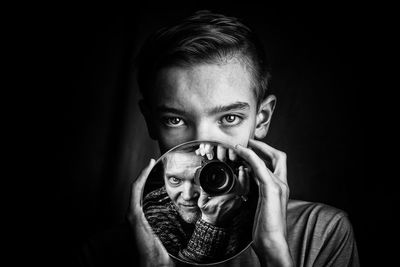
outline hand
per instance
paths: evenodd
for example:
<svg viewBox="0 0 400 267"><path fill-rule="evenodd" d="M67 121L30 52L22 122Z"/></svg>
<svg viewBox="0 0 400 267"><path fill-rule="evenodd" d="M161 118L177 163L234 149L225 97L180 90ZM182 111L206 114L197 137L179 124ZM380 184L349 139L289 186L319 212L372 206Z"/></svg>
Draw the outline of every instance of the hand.
<svg viewBox="0 0 400 267"><path fill-rule="evenodd" d="M218 159L225 162L227 158L232 161L236 161L237 157L237 156L233 149L227 148L221 145L217 145L216 149L217 159ZM206 156L209 160L213 160L215 155L214 150L214 146L209 143L202 143L198 146L200 147L195 151L196 155Z"/></svg>
<svg viewBox="0 0 400 267"><path fill-rule="evenodd" d="M127 218L134 232L136 247L138 248L140 256L140 266L174 266L174 264L158 237L154 234L151 227L146 219L142 209L141 197L143 193L145 182L149 174L155 163L155 159L151 159L149 164L140 174L133 184L131 194L131 200Z"/></svg>
<svg viewBox="0 0 400 267"><path fill-rule="evenodd" d="M213 225L220 227L225 227L232 218L236 213L241 206L243 200L242 200L240 196L235 193L231 193L212 197L208 194L201 188L200 196L198 200L198 205L200 209L202 214L201 219ZM245 173L242 168L242 173Z"/></svg>
<svg viewBox="0 0 400 267"><path fill-rule="evenodd" d="M216 196L211 196L201 189L198 205L202 213L202 219L211 224L218 226L224 226L233 217L240 207L243 200L248 193L249 189L249 179L248 170L241 166L240 165L237 178L238 182L235 187L233 192L227 194ZM215 154L220 161L225 161L228 159L232 161L237 161L237 156L233 149L229 149L217 144L216 153L215 153L213 145L203 142L195 152L198 155L206 156L210 160L214 159Z"/></svg>
<svg viewBox="0 0 400 267"><path fill-rule="evenodd" d="M248 162L251 166L254 173L254 179L259 188L259 199L253 229L253 246L260 259L261 265L276 266L293 266L293 263L286 238L286 212L289 195L289 190L287 182L286 154L273 148L265 143L254 140L249 140L249 146L261 154L261 156L271 159L273 170L269 170L262 159L252 150L239 145L236 146L236 153Z"/></svg>

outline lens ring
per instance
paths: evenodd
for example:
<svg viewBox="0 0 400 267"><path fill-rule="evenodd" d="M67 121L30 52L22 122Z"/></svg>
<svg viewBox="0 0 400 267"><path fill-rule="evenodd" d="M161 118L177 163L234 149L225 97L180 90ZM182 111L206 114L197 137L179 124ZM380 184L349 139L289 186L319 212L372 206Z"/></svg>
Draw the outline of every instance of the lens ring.
<svg viewBox="0 0 400 267"><path fill-rule="evenodd" d="M227 193L231 191L235 184L235 178L234 173L230 166L224 162L217 160L208 162L203 166L202 166L198 176L198 179L201 186L206 193L214 195L218 195Z"/></svg>

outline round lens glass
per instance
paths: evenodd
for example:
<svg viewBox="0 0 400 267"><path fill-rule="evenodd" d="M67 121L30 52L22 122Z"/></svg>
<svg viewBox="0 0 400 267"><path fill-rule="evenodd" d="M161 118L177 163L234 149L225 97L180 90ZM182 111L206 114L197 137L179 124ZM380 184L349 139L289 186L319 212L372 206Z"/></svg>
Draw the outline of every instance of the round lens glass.
<svg viewBox="0 0 400 267"><path fill-rule="evenodd" d="M144 214L152 229L168 252L175 261L188 263L192 265L215 264L230 261L249 248L252 241L252 229L258 198L258 191L250 167L244 160L234 153L234 148L228 145L216 142L204 140L185 143L177 146L167 152L159 158L147 178L142 198Z"/></svg>

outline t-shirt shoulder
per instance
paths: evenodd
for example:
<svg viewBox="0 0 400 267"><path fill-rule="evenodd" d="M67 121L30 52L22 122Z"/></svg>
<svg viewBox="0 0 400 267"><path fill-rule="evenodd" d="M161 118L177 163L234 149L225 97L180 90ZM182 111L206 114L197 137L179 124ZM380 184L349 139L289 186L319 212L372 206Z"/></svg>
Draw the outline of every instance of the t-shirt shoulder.
<svg viewBox="0 0 400 267"><path fill-rule="evenodd" d="M348 231L351 226L348 217L347 213L342 210L323 203L301 201L297 200L290 200L288 204L287 219L288 229L295 233L296 232L305 227L309 228L311 225L315 234L327 235L333 231L338 230L337 227L340 226L340 231L344 232Z"/></svg>
<svg viewBox="0 0 400 267"><path fill-rule="evenodd" d="M288 207L288 215L293 217L304 216L306 215L315 217L314 216L326 218L330 218L331 219L337 217L347 217L347 213L342 210L326 204L315 202L311 202L296 200L289 200Z"/></svg>
<svg viewBox="0 0 400 267"><path fill-rule="evenodd" d="M287 214L288 238L293 258L299 263L299 266L348 266L351 261L353 266L358 266L357 251L355 244L352 227L346 212L334 207L325 204L294 200L290 200L288 204ZM328 261L336 264L326 264Z"/></svg>

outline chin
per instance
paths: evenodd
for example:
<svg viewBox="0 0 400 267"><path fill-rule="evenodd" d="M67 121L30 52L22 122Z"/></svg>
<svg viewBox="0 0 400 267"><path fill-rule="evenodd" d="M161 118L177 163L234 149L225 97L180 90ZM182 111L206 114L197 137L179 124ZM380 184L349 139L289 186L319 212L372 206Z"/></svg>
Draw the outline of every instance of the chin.
<svg viewBox="0 0 400 267"><path fill-rule="evenodd" d="M193 212L189 212L181 210L179 210L179 213L182 219L187 223L194 224L201 216L201 212L199 211Z"/></svg>

